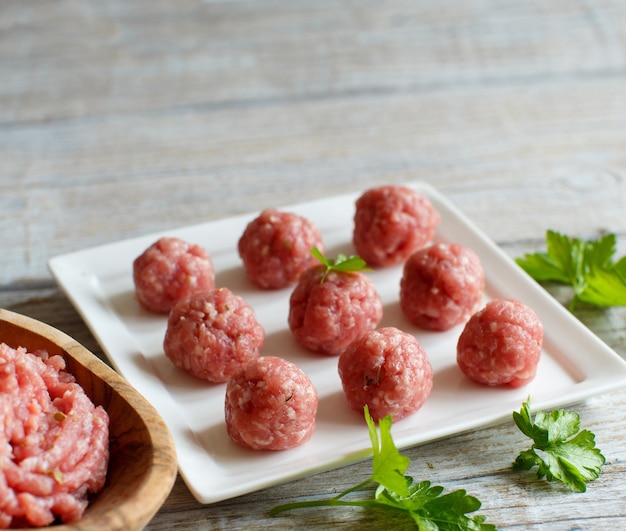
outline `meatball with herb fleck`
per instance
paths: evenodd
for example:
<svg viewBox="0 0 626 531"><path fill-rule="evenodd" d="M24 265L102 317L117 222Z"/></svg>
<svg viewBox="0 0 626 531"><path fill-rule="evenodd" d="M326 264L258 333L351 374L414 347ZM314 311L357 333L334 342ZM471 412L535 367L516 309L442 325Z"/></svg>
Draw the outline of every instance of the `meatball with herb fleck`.
<svg viewBox="0 0 626 531"><path fill-rule="evenodd" d="M215 383L224 382L251 361L259 357L265 338L265 331L257 320L253 309L241 297L234 294L227 288L214 289L195 293L188 298L178 302L169 314L163 346L165 354L176 366L185 370L197 377Z"/></svg>
<svg viewBox="0 0 626 531"><path fill-rule="evenodd" d="M426 352L415 337L394 327L385 327L368 332L354 342L339 356L338 369L344 392L351 408L361 413L366 404L373 419L377 421L390 414L395 421L414 413L423 405L429 396L433 386L433 371Z"/></svg>
<svg viewBox="0 0 626 531"><path fill-rule="evenodd" d="M317 391L309 378L298 366L291 362L276 356L263 356L249 364L227 383L225 397L225 419L227 432L231 439L243 447L259 450L284 450L298 446L309 440L315 431L318 402Z"/></svg>

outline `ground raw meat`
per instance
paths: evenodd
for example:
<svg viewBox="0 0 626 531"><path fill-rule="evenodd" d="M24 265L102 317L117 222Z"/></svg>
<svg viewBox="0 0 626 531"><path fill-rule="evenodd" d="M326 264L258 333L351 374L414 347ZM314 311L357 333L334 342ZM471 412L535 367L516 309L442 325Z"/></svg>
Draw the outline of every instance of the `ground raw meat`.
<svg viewBox="0 0 626 531"><path fill-rule="evenodd" d="M225 419L227 431L232 440L245 447L257 450L283 450L299 446L310 439L315 430L318 401L317 391L306 374L292 362L273 356L262 356L251 363L227 383L225 398Z"/></svg>
<svg viewBox="0 0 626 531"><path fill-rule="evenodd" d="M157 313L168 313L176 302L199 290L214 288L214 271L211 259L204 248L175 237L165 237L158 240L133 261L133 276L136 298L145 309Z"/></svg>
<svg viewBox="0 0 626 531"><path fill-rule="evenodd" d="M316 226L309 220L293 213L279 211L275 209L266 209L256 218L248 224L238 243L238 251L249 279L259 287L267 289L278 289L296 283L301 272L315 264L316 260L310 251L314 246L324 253L322 238Z"/></svg>
<svg viewBox="0 0 626 531"><path fill-rule="evenodd" d="M508 299L499 299L491 301L481 310L470 318L459 338L457 346L457 361L460 368L466 376L479 383L491 386L495 386L507 384L512 387L520 387L530 382L535 376L542 348L543 334L543 325L533 310L519 301Z"/></svg>
<svg viewBox="0 0 626 531"><path fill-rule="evenodd" d="M321 283L325 268L321 265L310 268L303 273L290 298L289 305L288 325L296 340L307 349L329 355L339 355L353 341L366 332L375 328L382 318L383 310L381 299L373 282L361 272L347 272L331 271Z"/></svg>
<svg viewBox="0 0 626 531"><path fill-rule="evenodd" d="M194 293L189 297L178 302L169 314L163 346L165 354L178 367L187 371L197 377L212 382L224 382L250 362L259 356L265 337L264 329L257 320L254 311L243 298L234 294L228 288L216 288Z"/></svg>
<svg viewBox="0 0 626 531"><path fill-rule="evenodd" d="M402 263L415 251L423 247L433 238L440 216L428 198L407 187L395 185L388 185L370 189L360 196L356 203L354 219L353 242L358 255L371 266L388 266Z"/></svg>
<svg viewBox="0 0 626 531"><path fill-rule="evenodd" d="M444 331L464 322L480 308L485 286L485 275L480 260L473 250L458 244L437 243L417 251L411 255L405 263L400 284L400 305L403 312L411 323L423 329Z"/></svg>
<svg viewBox="0 0 626 531"><path fill-rule="evenodd" d="M109 456L109 418L103 407L95 407L82 388L65 369L65 362L61 356L50 356L44 351L30 353L21 347L14 349L0 342L0 501L0 528L38 526L46 526L58 520L64 523L74 523L80 519L88 503L88 495L99 491L105 483Z"/></svg>
<svg viewBox="0 0 626 531"><path fill-rule="evenodd" d="M352 409L362 413L366 404L375 422L390 414L395 422L417 411L427 399L433 387L433 371L426 352L415 337L394 327L385 327L368 332L349 346L340 356L338 362L338 370L344 392Z"/></svg>

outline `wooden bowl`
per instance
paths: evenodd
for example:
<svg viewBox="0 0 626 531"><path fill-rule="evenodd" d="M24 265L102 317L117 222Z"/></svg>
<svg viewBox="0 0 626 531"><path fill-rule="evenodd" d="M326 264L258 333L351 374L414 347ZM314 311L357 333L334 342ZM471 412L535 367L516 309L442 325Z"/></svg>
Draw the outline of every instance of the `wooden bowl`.
<svg viewBox="0 0 626 531"><path fill-rule="evenodd" d="M33 319L0 308L0 340L13 348L21 346L31 351L35 349L45 349L51 354L60 354L66 360L68 372L74 375L87 394L96 405L102 405L110 416L110 458L107 478L103 489L92 499L81 520L77 524L50 526L53 531L102 531L142 529L156 513L170 492L177 474L176 454L172 438L166 425L154 408L118 374L76 341L59 330Z"/></svg>

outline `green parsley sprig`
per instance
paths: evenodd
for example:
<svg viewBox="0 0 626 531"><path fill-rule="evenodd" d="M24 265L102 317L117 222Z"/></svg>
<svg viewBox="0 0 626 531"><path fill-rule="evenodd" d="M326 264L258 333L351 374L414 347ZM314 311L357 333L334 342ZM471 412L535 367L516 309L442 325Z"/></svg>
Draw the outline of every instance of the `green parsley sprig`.
<svg viewBox="0 0 626 531"><path fill-rule="evenodd" d="M520 453L512 465L515 471L529 470L537 464L538 468L537 476L552 481L557 479L574 492L585 492L587 482L597 479L606 458L595 445L595 435L587 430L580 431L580 417L576 412L560 409L548 413L537 412L533 421L530 413L529 398L518 412L513 412L513 418L516 424L523 433L534 441L531 448Z"/></svg>
<svg viewBox="0 0 626 531"><path fill-rule="evenodd" d="M338 254L337 259L326 258L319 249L315 247L312 247L311 252L320 262L325 268L324 274L321 279L320 283L324 282L328 274L332 271L355 272L371 270L363 259L356 255L351 256L349 257L342 253Z"/></svg>
<svg viewBox="0 0 626 531"><path fill-rule="evenodd" d="M616 234L608 234L596 240L585 240L570 237L549 229L546 233L547 251L527 254L522 258L517 258L516 262L532 277L538 281L551 281L573 286L574 296L569 306L571 312L578 301L600 307L626 306L626 255L615 263L614 256L616 249Z"/></svg>
<svg viewBox="0 0 626 531"><path fill-rule="evenodd" d="M302 508L328 506L326 507L347 506L382 509L402 512L411 517L418 529L432 531L496 531L496 526L484 522L486 517L479 515L471 517L467 515L478 510L482 503L474 497L467 495L465 490L458 490L442 495L444 488L440 486L431 486L430 481L415 483L412 477L404 475L410 463L410 458L399 453L391 435L392 417L388 415L379 421L380 437L377 432L376 426L366 405L364 411L373 451L372 474L368 479L346 490L333 498L283 504L271 509L270 514L274 516L285 511ZM374 498L351 500L343 499L349 494L377 483Z"/></svg>

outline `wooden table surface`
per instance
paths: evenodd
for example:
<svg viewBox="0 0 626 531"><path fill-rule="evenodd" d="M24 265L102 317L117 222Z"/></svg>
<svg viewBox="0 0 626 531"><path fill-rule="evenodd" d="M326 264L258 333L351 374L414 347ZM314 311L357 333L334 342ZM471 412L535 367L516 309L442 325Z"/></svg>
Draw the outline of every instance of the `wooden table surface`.
<svg viewBox="0 0 626 531"><path fill-rule="evenodd" d="M547 228L582 237L595 237L608 231L618 234L620 256L626 252L626 3L621 0L562 0L551 2L505 2L475 0L307 1L198 0L72 1L4 0L0 6L0 306L46 322L68 333L102 357L103 351L47 269L49 257L129 237L384 184L418 180L431 183L513 258L542 247ZM481 513L501 529L601 530L626 528L626 414L626 389L592 397L574 407L608 459L601 475L584 494L575 494L528 474L512 473L510 463L527 442L511 422L408 449L411 475L451 489L464 488L482 500ZM369 474L369 461L210 505L198 504L180 479L148 529L252 529L267 525L275 529L385 529L397 526L380 514L359 510L307 510L270 518L267 511L278 502L339 491ZM601 310L580 306L575 315L621 356L626 357L626 314L623 307ZM568 291L551 292L564 302Z"/></svg>

